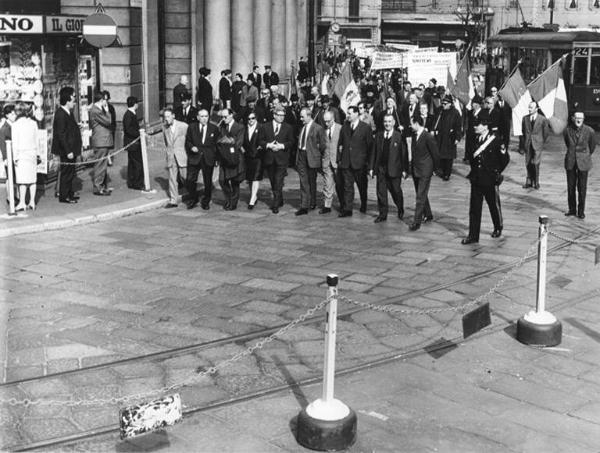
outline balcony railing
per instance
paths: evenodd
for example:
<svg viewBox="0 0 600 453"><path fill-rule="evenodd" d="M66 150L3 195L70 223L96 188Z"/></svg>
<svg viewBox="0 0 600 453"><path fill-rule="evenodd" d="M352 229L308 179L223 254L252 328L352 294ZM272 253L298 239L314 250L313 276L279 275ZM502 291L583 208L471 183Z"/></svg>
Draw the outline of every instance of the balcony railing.
<svg viewBox="0 0 600 453"><path fill-rule="evenodd" d="M416 0L382 0L382 12L394 12L398 11L411 12L416 12Z"/></svg>

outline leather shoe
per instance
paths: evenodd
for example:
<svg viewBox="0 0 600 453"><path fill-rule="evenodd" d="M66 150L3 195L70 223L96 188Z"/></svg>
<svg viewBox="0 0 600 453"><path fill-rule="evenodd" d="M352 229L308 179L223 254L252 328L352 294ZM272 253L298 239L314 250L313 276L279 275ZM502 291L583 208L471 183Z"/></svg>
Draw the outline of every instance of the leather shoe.
<svg viewBox="0 0 600 453"><path fill-rule="evenodd" d="M306 215L308 214L308 210L304 208L298 209L295 213L296 216Z"/></svg>
<svg viewBox="0 0 600 453"><path fill-rule="evenodd" d="M279 207L283 207L284 205L284 201L283 200L281 201L280 202L278 206Z"/></svg>
<svg viewBox="0 0 600 453"><path fill-rule="evenodd" d="M279 213L279 211L278 207L274 207L271 209L272 213L277 214Z"/></svg>
<svg viewBox="0 0 600 453"><path fill-rule="evenodd" d="M361 204L359 211L362 213L366 213L367 209L367 208L366 204Z"/></svg>
<svg viewBox="0 0 600 453"><path fill-rule="evenodd" d="M210 207L208 203L202 203L201 206L202 209L205 210L209 210ZM191 209L190 207L189 209Z"/></svg>
<svg viewBox="0 0 600 453"><path fill-rule="evenodd" d="M59 199L59 202L64 203L73 204L77 203L77 200L71 199L72 198L68 198L66 199Z"/></svg>
<svg viewBox="0 0 600 453"><path fill-rule="evenodd" d="M94 195L101 196L109 196L110 194L111 193L103 190L101 190L99 191L93 192Z"/></svg>
<svg viewBox="0 0 600 453"><path fill-rule="evenodd" d="M165 209L176 208L177 206L177 204L171 203L167 203L164 207Z"/></svg>
<svg viewBox="0 0 600 453"><path fill-rule="evenodd" d="M433 220L433 216L431 215L429 216L424 216L423 219L423 223L427 223L432 221Z"/></svg>
<svg viewBox="0 0 600 453"><path fill-rule="evenodd" d="M379 217L375 218L374 223L378 223L385 222L387 219L387 217L381 216L377 216Z"/></svg>
<svg viewBox="0 0 600 453"><path fill-rule="evenodd" d="M420 229L421 224L419 223L414 223L410 225L409 228L410 231L415 231L419 229Z"/></svg>
<svg viewBox="0 0 600 453"><path fill-rule="evenodd" d="M331 212L331 208L325 207L322 208L318 211L320 215L321 214L326 214Z"/></svg>
<svg viewBox="0 0 600 453"><path fill-rule="evenodd" d="M254 204L248 204L247 208L248 210L252 210L254 208Z"/></svg>
<svg viewBox="0 0 600 453"><path fill-rule="evenodd" d="M564 215L567 216L576 216L576 212L572 211L567 211L569 212L565 212Z"/></svg>
<svg viewBox="0 0 600 453"><path fill-rule="evenodd" d="M579 219L583 219L585 218L585 214L584 213L581 213L577 214L577 216Z"/></svg>
<svg viewBox="0 0 600 453"><path fill-rule="evenodd" d="M539 190L540 187L539 182L538 184L537 182L532 185L532 186L535 190Z"/></svg>
<svg viewBox="0 0 600 453"><path fill-rule="evenodd" d="M478 243L478 240L469 236L467 236L461 240L461 244L467 245L468 244L474 243Z"/></svg>
<svg viewBox="0 0 600 453"><path fill-rule="evenodd" d="M314 204L312 205L310 205L310 210L312 210L316 209L316 205Z"/></svg>
<svg viewBox="0 0 600 453"><path fill-rule="evenodd" d="M352 211L343 210L338 216L339 218L348 217L352 216L353 215Z"/></svg>
<svg viewBox="0 0 600 453"><path fill-rule="evenodd" d="M526 183L521 187L524 188L531 188L532 186L532 184L527 182L528 183Z"/></svg>
<svg viewBox="0 0 600 453"><path fill-rule="evenodd" d="M404 216L404 212L403 211L399 211L401 212L398 212L397 216L399 220L402 220Z"/></svg>
<svg viewBox="0 0 600 453"><path fill-rule="evenodd" d="M496 229L492 232L491 237L493 238L497 238L501 236L502 232L502 228L498 229Z"/></svg>
<svg viewBox="0 0 600 453"><path fill-rule="evenodd" d="M192 209L197 206L198 202L196 201L191 201L187 203L187 208L188 210Z"/></svg>

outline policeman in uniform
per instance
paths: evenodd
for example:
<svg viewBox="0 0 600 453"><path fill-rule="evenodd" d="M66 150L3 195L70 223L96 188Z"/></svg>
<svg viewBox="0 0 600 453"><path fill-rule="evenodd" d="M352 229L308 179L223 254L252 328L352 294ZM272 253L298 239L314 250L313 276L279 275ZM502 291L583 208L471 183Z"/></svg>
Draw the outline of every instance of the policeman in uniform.
<svg viewBox="0 0 600 453"><path fill-rule="evenodd" d="M465 244L477 243L479 240L483 198L485 198L489 208L494 227L491 237L496 238L501 236L503 227L499 191L499 186L503 179L502 172L508 164L510 159L507 151L502 146L501 139L490 133L488 121L480 118L475 121L475 132L478 137L470 164L471 170L468 176L471 183L469 218L469 233L461 242Z"/></svg>

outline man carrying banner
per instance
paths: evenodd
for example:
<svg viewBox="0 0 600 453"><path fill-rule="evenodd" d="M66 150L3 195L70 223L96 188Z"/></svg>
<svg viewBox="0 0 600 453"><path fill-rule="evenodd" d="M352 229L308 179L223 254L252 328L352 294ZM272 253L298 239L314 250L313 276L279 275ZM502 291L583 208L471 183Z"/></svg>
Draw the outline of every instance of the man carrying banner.
<svg viewBox="0 0 600 453"><path fill-rule="evenodd" d="M470 205L469 212L469 233L460 243L465 244L477 243L479 239L483 198L488 205L494 226L494 230L491 236L495 238L501 237L503 226L499 190L499 186L503 179L502 172L506 167L510 159L507 150L502 148L500 139L489 132L489 127L486 120L479 118L475 120L475 131L478 136L477 146L470 161L471 170L468 176L471 183Z"/></svg>

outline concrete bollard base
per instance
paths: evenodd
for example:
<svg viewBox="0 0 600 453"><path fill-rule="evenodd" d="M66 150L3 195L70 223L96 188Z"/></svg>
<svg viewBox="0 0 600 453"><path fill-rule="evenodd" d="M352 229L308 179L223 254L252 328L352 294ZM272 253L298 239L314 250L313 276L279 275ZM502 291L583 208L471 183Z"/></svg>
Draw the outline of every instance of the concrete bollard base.
<svg viewBox="0 0 600 453"><path fill-rule="evenodd" d="M342 418L335 420L326 420L314 417L308 414L307 409L303 409L298 416L297 425L297 434L296 439L299 444L309 449L321 451L338 451L346 449L355 443L356 439L357 425L357 418L356 414L352 409L348 408L347 414Z"/></svg>
<svg viewBox="0 0 600 453"><path fill-rule="evenodd" d="M546 347L560 345L562 337L562 326L560 322L552 316L553 319L544 319L543 322L537 322L529 314L519 319L517 323L517 340L525 344L533 346L539 346Z"/></svg>

